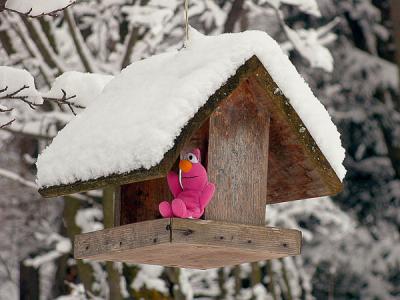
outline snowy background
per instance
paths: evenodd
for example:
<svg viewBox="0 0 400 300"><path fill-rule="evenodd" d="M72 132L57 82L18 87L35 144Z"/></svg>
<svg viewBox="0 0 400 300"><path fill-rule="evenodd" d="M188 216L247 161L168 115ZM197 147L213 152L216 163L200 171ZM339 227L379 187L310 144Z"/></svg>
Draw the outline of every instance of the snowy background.
<svg viewBox="0 0 400 300"><path fill-rule="evenodd" d="M34 183L36 158L61 128L89 105L94 105L105 84L131 62L168 50L181 48L184 36L183 1L139 0L88 0L84 1L52 0L0 0L0 139L0 299L180 299L400 299L400 104L398 72L399 54L396 60L396 44L400 45L399 28L392 25L400 23L398 0L191 0L189 10L191 25L203 33L210 35L226 32L254 29L265 31L276 39L330 113L342 136L342 141L347 152L344 164L347 169L344 192L336 197L274 205L267 208L267 222L272 225L301 229L304 237L303 254L297 257L203 271L134 265L75 261L72 257L70 239L75 234L103 228L110 218L101 206L110 199L108 189L63 198L46 200L39 197Z"/></svg>

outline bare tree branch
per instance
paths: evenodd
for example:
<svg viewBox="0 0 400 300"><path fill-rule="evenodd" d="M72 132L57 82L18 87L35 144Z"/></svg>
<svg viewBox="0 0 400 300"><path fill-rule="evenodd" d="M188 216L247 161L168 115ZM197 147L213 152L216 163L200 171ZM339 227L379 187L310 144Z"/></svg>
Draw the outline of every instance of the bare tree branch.
<svg viewBox="0 0 400 300"><path fill-rule="evenodd" d="M134 25L130 31L128 38L128 42L126 43L125 52L121 61L121 69L124 69L130 62L130 57L132 53L133 48L137 41L139 36L139 28L135 26Z"/></svg>
<svg viewBox="0 0 400 300"><path fill-rule="evenodd" d="M8 109L4 109L0 107L0 112L10 112L14 109L12 108Z"/></svg>
<svg viewBox="0 0 400 300"><path fill-rule="evenodd" d="M0 12L4 10L5 9L5 5L7 0L0 0Z"/></svg>
<svg viewBox="0 0 400 300"><path fill-rule="evenodd" d="M85 107L77 103L70 101L72 99L76 98L76 95L71 96L67 96L65 90L61 89L63 96L60 98L47 97L43 97L43 101L53 102L57 104L60 108L64 105L68 107L73 114L76 115L74 108L84 109ZM28 100L29 95L19 95L20 92L29 88L29 86L25 85L15 91L9 93L0 97L0 100L19 100L25 103L32 109L37 109L35 108L43 104L38 104ZM10 125L16 120L14 119L7 123L0 126L0 129ZM12 108L10 109L0 109L0 112L8 112L14 109ZM8 87L4 87L6 88L0 89L0 93L5 93L8 89Z"/></svg>
<svg viewBox="0 0 400 300"><path fill-rule="evenodd" d="M0 168L0 176L7 178L20 183L28 187L30 187L36 189L37 189L37 187L36 183L33 182L24 178L17 174L8 170Z"/></svg>
<svg viewBox="0 0 400 300"><path fill-rule="evenodd" d="M45 42L42 37L37 30L37 28L35 27L33 22L36 22L36 20L30 20L25 17L21 16L21 20L22 20L30 36L32 41L33 41L40 53L43 58L50 68L56 68L58 72L58 74L64 73L63 66L60 65L59 61L57 61L56 56L51 48L52 47L47 47Z"/></svg>
<svg viewBox="0 0 400 300"><path fill-rule="evenodd" d="M0 129L4 128L12 124L16 119L13 119L8 122L4 124L0 125Z"/></svg>
<svg viewBox="0 0 400 300"><path fill-rule="evenodd" d="M13 282L15 284L14 280L13 280L11 271L9 265L7 264L7 260L5 259L0 255L0 262L3 266L5 270L7 275L7 279L11 282Z"/></svg>
<svg viewBox="0 0 400 300"><path fill-rule="evenodd" d="M128 38L128 42L126 44L124 55L121 61L121 70L130 64L130 58L132 54L133 49L137 42L141 40L147 33L150 29L145 29L145 31L141 34L139 34L139 27L133 26L131 30Z"/></svg>
<svg viewBox="0 0 400 300"><path fill-rule="evenodd" d="M9 56L16 53L16 51L14 47L9 33L7 30L8 29L4 29L0 30L0 43L6 52L8 56ZM3 25L5 21L4 18L3 19L0 15L0 25ZM0 5L0 10L1 8L1 3ZM1 0L0 0L0 4L1 2Z"/></svg>
<svg viewBox="0 0 400 300"><path fill-rule="evenodd" d="M232 32L236 23L241 16L243 12L243 5L245 1L243 0L235 0L232 5L231 9L228 14L227 18L225 22L224 28L224 32Z"/></svg>
<svg viewBox="0 0 400 300"><path fill-rule="evenodd" d="M51 23L48 19L44 17L41 17L37 19L43 32L47 39L50 46L53 50L55 54L55 55L59 55L59 52L56 41L56 36L54 35L53 28L51 25Z"/></svg>
<svg viewBox="0 0 400 300"><path fill-rule="evenodd" d="M39 55L40 57L40 53L38 49L34 49L28 41L28 37L26 35L25 31L22 30L21 25L20 27L18 22L18 24L14 24L13 22L9 21L10 26L21 40L22 43L25 47L27 51L32 58L38 58ZM39 70L42 76L48 87L50 87L51 86L49 77L48 75L41 65L39 65Z"/></svg>
<svg viewBox="0 0 400 300"><path fill-rule="evenodd" d="M67 8L73 4L75 3L71 3L66 6L62 7L59 8L49 12L44 12L40 14L34 15L30 14L33 10L32 6L26 13L22 12L12 9L5 7L7 0L0 0L0 12L4 11L8 11L12 12L17 13L24 16L34 18L41 17L46 15L53 16L57 16L59 12Z"/></svg>
<svg viewBox="0 0 400 300"><path fill-rule="evenodd" d="M276 7L268 2L265 2L265 5L273 9L275 13L280 26L282 30L285 34L288 39L290 40L290 35L288 31L287 26L285 23L283 13Z"/></svg>
<svg viewBox="0 0 400 300"><path fill-rule="evenodd" d="M82 36L74 19L74 15L73 14L69 9L65 9L64 12L64 17L68 25L68 28L76 48L77 52L84 67L87 72L92 72L90 73L96 72L95 66L92 63L92 59L91 54L88 50Z"/></svg>
<svg viewBox="0 0 400 300"><path fill-rule="evenodd" d="M42 134L38 134L25 131L23 128L21 130L15 129L14 128L9 126L6 126L0 129L11 133L14 135L22 136L25 137L29 137L40 140L48 141L53 139L55 137L53 136Z"/></svg>
<svg viewBox="0 0 400 300"><path fill-rule="evenodd" d="M139 33L140 29L140 27L133 25L128 35L127 41L123 57L121 61L121 69L123 69L130 64L130 59L134 47L138 41L142 40L149 30L149 28L146 28L142 34ZM149 0L143 0L139 2L142 7L143 6L148 4Z"/></svg>
<svg viewBox="0 0 400 300"><path fill-rule="evenodd" d="M85 107L81 105L70 101L72 99L76 98L76 95L70 96L68 98L64 89L61 89L61 90L63 94L62 98L59 98L43 97L44 101L55 102L61 109L62 105L67 105L73 114L76 115L74 108L79 108L84 109Z"/></svg>
<svg viewBox="0 0 400 300"><path fill-rule="evenodd" d="M35 109L37 108L35 107L40 105L32 102L33 101L26 100L28 99L28 95L24 95L24 96L18 94L22 91L29 88L29 86L25 85L13 92L10 92L10 93L3 96L0 96L0 100L18 100L22 101L27 104L28 104L30 108ZM3 92L6 91L7 91L8 87L6 87Z"/></svg>

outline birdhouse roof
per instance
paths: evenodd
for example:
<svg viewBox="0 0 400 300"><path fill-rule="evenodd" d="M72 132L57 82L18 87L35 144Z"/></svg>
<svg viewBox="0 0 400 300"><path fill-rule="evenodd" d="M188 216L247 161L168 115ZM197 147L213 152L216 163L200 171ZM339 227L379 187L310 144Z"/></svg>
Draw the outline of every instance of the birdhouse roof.
<svg viewBox="0 0 400 300"><path fill-rule="evenodd" d="M190 29L190 41L186 48L158 55L133 63L126 68L107 85L97 100L65 126L37 159L37 182L43 195L52 196L90 189L96 186L87 184L102 178L104 184L116 184L135 180L134 172L148 172L147 177L159 177L159 173L151 173L155 166L160 165L177 142L181 137L183 129L213 97L222 98L228 95L216 95L216 93L226 93L227 89L220 89L237 73L239 68L255 56L262 64L278 87L273 92L277 94L283 94L300 118L305 127L298 130L307 130L341 181L346 172L342 164L345 154L341 145L340 136L327 111L319 101L276 42L266 33L259 31L253 31L215 36L204 36L192 29ZM168 171L169 163L162 171ZM69 186L75 186L71 189L64 189Z"/></svg>

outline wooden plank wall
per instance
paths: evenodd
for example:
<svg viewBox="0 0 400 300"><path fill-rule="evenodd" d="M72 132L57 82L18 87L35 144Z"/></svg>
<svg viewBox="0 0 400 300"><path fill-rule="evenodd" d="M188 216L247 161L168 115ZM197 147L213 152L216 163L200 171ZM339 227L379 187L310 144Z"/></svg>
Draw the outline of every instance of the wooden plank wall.
<svg viewBox="0 0 400 300"><path fill-rule="evenodd" d="M249 83L246 79L230 96L226 98L213 114L210 119L210 124L208 162L208 172L210 181L216 184L216 191L213 199L206 210L206 219L246 224L259 225L265 225L265 218L267 190L269 132L269 125L270 117L264 106L260 105L261 101L257 99L249 88Z"/></svg>
<svg viewBox="0 0 400 300"><path fill-rule="evenodd" d="M171 199L171 195L165 178L160 178L151 180L129 184L121 186L121 192L119 208L119 225L122 225L139 222L161 218L158 210L158 206L160 202Z"/></svg>
<svg viewBox="0 0 400 300"><path fill-rule="evenodd" d="M161 178L123 185L116 192L114 208L115 212L115 226L117 226L161 218L158 208L159 203L166 200L172 200L172 196L169 190L166 178ZM194 148L199 148L201 151L203 165L207 166L209 119L207 119L201 127L201 128L194 133L190 139L184 146L180 154L184 154L190 151ZM179 158L172 169L177 172Z"/></svg>

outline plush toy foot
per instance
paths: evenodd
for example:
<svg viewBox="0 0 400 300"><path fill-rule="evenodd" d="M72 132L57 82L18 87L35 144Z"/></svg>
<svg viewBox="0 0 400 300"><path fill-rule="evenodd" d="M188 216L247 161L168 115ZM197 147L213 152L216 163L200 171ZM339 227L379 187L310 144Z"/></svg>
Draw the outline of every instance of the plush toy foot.
<svg viewBox="0 0 400 300"><path fill-rule="evenodd" d="M197 219L202 218L200 217L204 214L204 210L201 210L198 208L199 209L195 209L194 211L187 213L190 214L191 214L193 219Z"/></svg>
<svg viewBox="0 0 400 300"><path fill-rule="evenodd" d="M169 202L165 201L164 201L159 204L159 210L161 215L165 218L169 218L173 217L173 214L171 206Z"/></svg>
<svg viewBox="0 0 400 300"><path fill-rule="evenodd" d="M172 211L174 216L181 218L186 218L188 217L186 205L185 204L181 199L177 198L172 201Z"/></svg>

